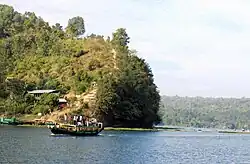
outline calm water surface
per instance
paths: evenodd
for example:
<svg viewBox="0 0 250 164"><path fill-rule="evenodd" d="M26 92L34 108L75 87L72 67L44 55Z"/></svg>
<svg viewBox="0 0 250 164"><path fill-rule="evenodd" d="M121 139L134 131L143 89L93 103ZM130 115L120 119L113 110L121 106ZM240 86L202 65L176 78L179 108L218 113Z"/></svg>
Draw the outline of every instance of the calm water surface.
<svg viewBox="0 0 250 164"><path fill-rule="evenodd" d="M0 126L0 163L15 163L33 164L37 163L42 164L85 164L89 163L96 164L165 164L169 163L174 164L188 163L193 164L211 164L215 163L228 164L237 164L250 163L250 135L242 135L234 134L228 135L209 132L121 132L103 131L100 136L92 137L58 137L52 136L49 130L45 128L15 127L11 126Z"/></svg>

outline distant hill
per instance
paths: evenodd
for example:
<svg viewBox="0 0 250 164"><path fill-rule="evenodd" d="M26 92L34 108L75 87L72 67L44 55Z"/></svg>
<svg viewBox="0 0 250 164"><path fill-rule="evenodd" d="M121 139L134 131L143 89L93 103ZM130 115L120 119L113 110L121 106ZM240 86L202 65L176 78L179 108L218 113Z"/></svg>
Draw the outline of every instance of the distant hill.
<svg viewBox="0 0 250 164"><path fill-rule="evenodd" d="M160 111L165 124L174 125L179 125L201 127L234 128L250 128L250 98L214 98L192 97L166 96L161 96L162 104L163 104Z"/></svg>

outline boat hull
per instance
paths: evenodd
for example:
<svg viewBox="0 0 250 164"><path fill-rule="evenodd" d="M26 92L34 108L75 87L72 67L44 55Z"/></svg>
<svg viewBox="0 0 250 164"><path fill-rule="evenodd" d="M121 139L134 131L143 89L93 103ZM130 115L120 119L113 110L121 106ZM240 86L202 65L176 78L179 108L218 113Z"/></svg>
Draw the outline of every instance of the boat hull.
<svg viewBox="0 0 250 164"><path fill-rule="evenodd" d="M51 128L51 132L54 134L61 134L75 136L97 136L103 129L103 128L92 131L70 131L66 129L62 128L58 128L55 127Z"/></svg>

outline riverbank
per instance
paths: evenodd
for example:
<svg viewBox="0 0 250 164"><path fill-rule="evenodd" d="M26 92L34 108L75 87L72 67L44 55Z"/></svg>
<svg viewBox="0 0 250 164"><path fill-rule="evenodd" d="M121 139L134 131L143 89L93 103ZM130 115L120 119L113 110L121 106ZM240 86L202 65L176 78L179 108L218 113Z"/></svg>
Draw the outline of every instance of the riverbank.
<svg viewBox="0 0 250 164"><path fill-rule="evenodd" d="M17 123L16 126L27 127L45 128L47 128L47 125L51 124L56 121L51 120L49 121L50 120L41 119L41 117L34 115L18 115L20 116L16 116ZM184 128L177 127L159 126L155 126L157 127L149 128L135 128L117 127L104 127L104 130L109 131L141 131L147 132L165 131L173 131L171 132L180 131L185 131Z"/></svg>
<svg viewBox="0 0 250 164"><path fill-rule="evenodd" d="M105 127L104 130L109 131L159 131L159 129L153 128L150 129L146 128L126 128L112 127Z"/></svg>
<svg viewBox="0 0 250 164"><path fill-rule="evenodd" d="M116 127L104 127L104 130L107 131L133 131L150 132L166 131L171 132L186 132L191 131L184 128L180 128L166 127L162 127L144 128L134 128ZM250 131L237 131L221 130L217 130L218 133L238 134L250 134ZM31 124L33 125L27 124L22 124L18 125L4 125L7 126L15 126L26 127L43 128L47 128L47 125L41 125ZM210 132L208 131L202 131L205 132Z"/></svg>
<svg viewBox="0 0 250 164"><path fill-rule="evenodd" d="M20 116L16 116L16 119L23 123L17 125L15 126L26 127L30 127L43 128L47 128L48 123L55 122L51 120L50 121L42 119L39 116L35 115L18 115ZM171 132L180 131L185 131L184 128L175 127L159 126L151 128L135 128L117 127L104 127L104 130L109 131L142 131L147 132L166 131L173 131Z"/></svg>
<svg viewBox="0 0 250 164"><path fill-rule="evenodd" d="M104 127L104 130L109 131L135 131L150 132L165 131L169 131L173 132L178 131L185 131L184 129L178 128L161 127L147 128L126 128L122 127L124 128L116 127ZM17 125L15 126L26 127L43 128L47 128L47 125L36 125L32 124L34 125L26 124L20 124L22 125Z"/></svg>
<svg viewBox="0 0 250 164"><path fill-rule="evenodd" d="M250 131L218 131L218 133L222 133L235 134L250 134Z"/></svg>

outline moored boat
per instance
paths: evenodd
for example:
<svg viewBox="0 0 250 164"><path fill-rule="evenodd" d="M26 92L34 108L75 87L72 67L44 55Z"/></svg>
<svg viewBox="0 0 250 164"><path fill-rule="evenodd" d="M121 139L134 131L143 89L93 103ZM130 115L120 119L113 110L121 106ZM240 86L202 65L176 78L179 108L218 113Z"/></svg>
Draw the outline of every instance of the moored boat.
<svg viewBox="0 0 250 164"><path fill-rule="evenodd" d="M57 124L57 123L54 125L48 125L48 127L54 135L55 134L62 134L74 136L95 136L99 134L104 128L102 123L97 123L90 126L79 125L65 124Z"/></svg>
<svg viewBox="0 0 250 164"><path fill-rule="evenodd" d="M0 118L0 124L14 125L18 125L23 123L19 121L14 117L12 118Z"/></svg>

